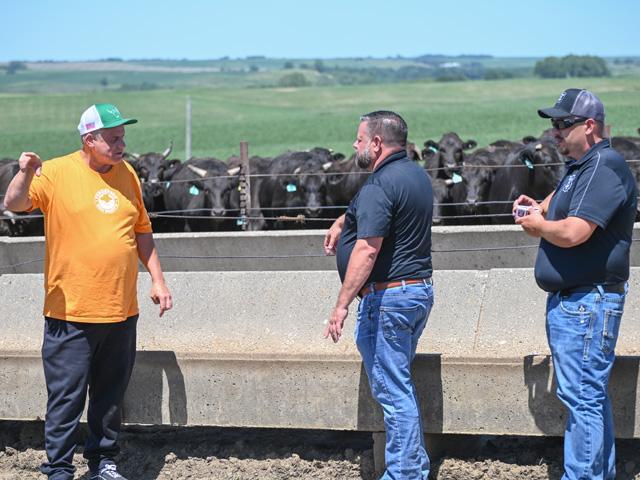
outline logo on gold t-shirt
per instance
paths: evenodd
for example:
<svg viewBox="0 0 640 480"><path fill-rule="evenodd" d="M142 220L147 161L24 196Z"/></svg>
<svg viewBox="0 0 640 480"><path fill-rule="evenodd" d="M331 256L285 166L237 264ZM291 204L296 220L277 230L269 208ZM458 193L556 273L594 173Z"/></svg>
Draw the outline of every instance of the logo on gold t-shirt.
<svg viewBox="0 0 640 480"><path fill-rule="evenodd" d="M107 214L111 214L118 210L119 203L118 198L115 192L109 189L104 188L95 193L94 199L95 203L97 209L103 213Z"/></svg>

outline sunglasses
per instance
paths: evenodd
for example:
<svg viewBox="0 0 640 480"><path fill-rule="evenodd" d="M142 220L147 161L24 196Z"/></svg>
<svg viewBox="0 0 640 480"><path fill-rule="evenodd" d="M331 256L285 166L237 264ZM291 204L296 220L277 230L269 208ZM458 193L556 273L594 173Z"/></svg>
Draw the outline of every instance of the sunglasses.
<svg viewBox="0 0 640 480"><path fill-rule="evenodd" d="M563 130L571 127L578 124L586 122L589 119L581 117L566 117L564 118L558 118L551 121L553 128L557 130Z"/></svg>

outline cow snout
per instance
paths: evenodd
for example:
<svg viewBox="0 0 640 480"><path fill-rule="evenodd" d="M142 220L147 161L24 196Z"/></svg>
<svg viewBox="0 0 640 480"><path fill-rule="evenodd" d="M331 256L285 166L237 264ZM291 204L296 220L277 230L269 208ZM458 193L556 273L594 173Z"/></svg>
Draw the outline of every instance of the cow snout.
<svg viewBox="0 0 640 480"><path fill-rule="evenodd" d="M310 217L316 217L320 216L321 209L318 207L310 207L305 210L305 214Z"/></svg>
<svg viewBox="0 0 640 480"><path fill-rule="evenodd" d="M212 208L210 212L211 216L216 217L220 217L224 216L225 213L225 209L223 208Z"/></svg>

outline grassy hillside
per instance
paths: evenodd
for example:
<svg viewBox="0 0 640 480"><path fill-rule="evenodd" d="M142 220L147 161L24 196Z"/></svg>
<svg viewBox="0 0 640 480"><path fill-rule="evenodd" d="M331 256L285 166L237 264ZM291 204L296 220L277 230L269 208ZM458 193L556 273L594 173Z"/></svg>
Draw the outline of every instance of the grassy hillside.
<svg viewBox="0 0 640 480"><path fill-rule="evenodd" d="M473 138L483 145L500 138L515 139L531 134L538 135L549 123L537 117L536 108L553 104L562 89L575 86L589 88L601 96L607 109L607 119L616 135L634 135L640 124L640 83L635 75L600 79L556 80L523 79L441 83L436 82L299 88L226 88L222 89L200 88L162 89L135 92L105 91L52 94L0 94L0 157L16 157L22 150L33 150L48 158L76 149L80 142L75 129L81 112L92 103L111 102L119 106L124 115L138 118L141 122L127 128L128 151L140 152L163 150L171 139L175 142L174 157L184 158L184 128L185 97L191 95L193 103L193 154L200 156L209 155L224 158L237 153L239 140L249 140L251 154L274 155L289 149L304 149L316 146L325 146L349 154L360 114L377 109L392 109L405 116L410 128L410 140L421 145L428 138L439 138L444 132L457 131L463 139Z"/></svg>

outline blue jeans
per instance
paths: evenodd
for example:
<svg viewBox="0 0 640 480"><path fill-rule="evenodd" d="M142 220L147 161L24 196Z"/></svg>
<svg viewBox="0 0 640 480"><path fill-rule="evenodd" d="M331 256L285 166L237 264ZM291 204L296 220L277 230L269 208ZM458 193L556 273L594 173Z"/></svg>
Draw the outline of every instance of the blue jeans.
<svg viewBox="0 0 640 480"><path fill-rule="evenodd" d="M386 445L385 454L386 470L382 480L427 480L431 464L426 451L417 393L411 377L410 367L415 356L417 344L433 304L433 287L428 284L412 284L388 289L365 295L359 304L355 335L357 346L361 354L373 396L383 409L386 432Z"/></svg>
<svg viewBox="0 0 640 480"><path fill-rule="evenodd" d="M549 294L547 302L547 334L558 384L557 395L568 410L568 418L564 439L564 474L561 480L615 480L615 435L611 404L608 392L608 383L615 356L614 352L625 301L625 294L606 293L601 289L597 293L571 293L565 297L557 293Z"/></svg>

